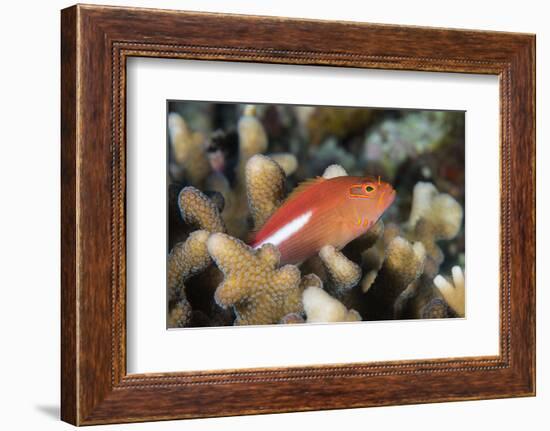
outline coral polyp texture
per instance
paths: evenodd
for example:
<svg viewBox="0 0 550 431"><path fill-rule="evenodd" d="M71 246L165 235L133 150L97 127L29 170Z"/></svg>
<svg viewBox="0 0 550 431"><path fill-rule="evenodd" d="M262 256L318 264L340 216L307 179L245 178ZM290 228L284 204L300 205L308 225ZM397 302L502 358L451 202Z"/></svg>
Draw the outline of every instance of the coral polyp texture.
<svg viewBox="0 0 550 431"><path fill-rule="evenodd" d="M401 319L435 319L465 316L464 185L464 112L279 105L261 105L200 102L169 102L168 242L170 250L167 260L168 306L167 327L246 325L287 325Z"/></svg>
<svg viewBox="0 0 550 431"><path fill-rule="evenodd" d="M266 156L260 155L255 155L248 160L246 167L246 180L248 203L255 227L260 228L271 215L276 211L284 197L285 189L285 173L278 163Z"/></svg>
<svg viewBox="0 0 550 431"><path fill-rule="evenodd" d="M333 288L337 291L344 291L353 288L359 281L362 274L359 265L346 258L343 254L330 245L326 245L319 251L319 256L324 264Z"/></svg>
<svg viewBox="0 0 550 431"><path fill-rule="evenodd" d="M172 304L168 324L169 327L181 327L187 324L191 316L191 308L186 298L184 282L190 277L204 270L211 262L210 256L208 253L206 243L210 233L201 229L190 234L189 238L184 243L179 243L173 248L168 257L167 266L167 277L168 297Z"/></svg>
<svg viewBox="0 0 550 431"><path fill-rule="evenodd" d="M178 198L181 215L184 221L189 224L211 232L225 232L225 228L224 223L219 213L218 208L214 202L199 190L191 186L189 186L182 189Z"/></svg>
<svg viewBox="0 0 550 431"><path fill-rule="evenodd" d="M444 255L437 242L443 240L451 240L458 234L462 225L463 215L463 210L460 204L449 194L439 193L433 184L425 182L419 182L414 187L411 213L406 226L410 238L422 241L426 249L429 260L427 270L432 276L436 275L439 267L444 259Z"/></svg>
<svg viewBox="0 0 550 431"><path fill-rule="evenodd" d="M300 313L303 308L301 299L300 278L300 271L296 266L288 265L279 268L280 255L276 247L268 243L258 250L254 250L239 240L228 235L217 233L210 236L207 243L208 251L224 275L224 281L218 287L215 293L215 300L222 307L233 307L236 315L235 325L252 325L277 323L285 316L292 313Z"/></svg>

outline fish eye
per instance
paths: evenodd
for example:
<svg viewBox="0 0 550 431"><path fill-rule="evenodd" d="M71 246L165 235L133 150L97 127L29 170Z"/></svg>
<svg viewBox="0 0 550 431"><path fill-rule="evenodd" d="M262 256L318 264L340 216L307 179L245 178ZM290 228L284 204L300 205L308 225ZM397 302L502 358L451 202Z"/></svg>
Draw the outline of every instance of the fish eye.
<svg viewBox="0 0 550 431"><path fill-rule="evenodd" d="M370 193L374 191L375 191L375 187L369 184L367 185L365 185L365 191L366 193Z"/></svg>

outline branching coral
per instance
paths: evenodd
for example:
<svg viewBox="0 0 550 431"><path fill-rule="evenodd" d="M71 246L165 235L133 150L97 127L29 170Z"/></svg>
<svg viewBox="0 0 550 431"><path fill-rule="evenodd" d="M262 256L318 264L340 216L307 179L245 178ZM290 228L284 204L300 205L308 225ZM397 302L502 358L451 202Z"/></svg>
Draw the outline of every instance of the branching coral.
<svg viewBox="0 0 550 431"><path fill-rule="evenodd" d="M304 310L307 317L306 322L309 323L347 322L361 320L359 313L353 309L349 310L339 301L331 296L321 288L316 286L308 286L303 293L303 300Z"/></svg>
<svg viewBox="0 0 550 431"><path fill-rule="evenodd" d="M372 285L367 290L365 297L366 313L365 317L369 320L381 320L392 319L394 316L394 305L399 295L413 282L422 274L426 253L424 246L419 241L412 244L404 238L398 236L391 241L387 247L385 260Z"/></svg>
<svg viewBox="0 0 550 431"><path fill-rule="evenodd" d="M224 213L224 219L231 234L237 237L243 237L246 233L248 229L247 220L248 212L246 186L246 167L249 160L252 156L265 152L268 146L268 142L267 135L260 121L257 117L256 108L254 105L247 105L238 123L238 130L239 150L238 161L234 183L230 188L223 187L219 189L224 195L226 202Z"/></svg>
<svg viewBox="0 0 550 431"><path fill-rule="evenodd" d="M284 196L285 178L285 173L277 163L268 157L258 154L250 158L246 166L246 184L249 209L254 221L254 225L256 229L260 228L265 222L276 210L279 206Z"/></svg>
<svg viewBox="0 0 550 431"><path fill-rule="evenodd" d="M290 153L275 153L267 155L282 168L286 176L292 175L298 167L298 162L296 158L297 157Z"/></svg>
<svg viewBox="0 0 550 431"><path fill-rule="evenodd" d="M464 275L461 268L455 265L452 269L452 283L442 276L438 275L434 278L433 282L449 306L456 312L458 316L463 317L465 316L465 284Z"/></svg>
<svg viewBox="0 0 550 431"><path fill-rule="evenodd" d="M190 304L186 298L182 298L174 303L170 310L168 314L167 325L168 328L180 328L188 326L189 321L190 322L192 314L192 309Z"/></svg>
<svg viewBox="0 0 550 431"><path fill-rule="evenodd" d="M450 308L444 300L438 290L434 287L432 279L424 273L402 293L397 300L395 306L395 318L404 319L411 319L442 318L455 317L455 313Z"/></svg>
<svg viewBox="0 0 550 431"><path fill-rule="evenodd" d="M327 269L332 288L338 293L342 293L356 285L359 281L361 276L361 268L332 246L328 245L322 248L319 253L319 256Z"/></svg>
<svg viewBox="0 0 550 431"><path fill-rule="evenodd" d="M334 164L327 167L324 172L323 175L324 178L329 179L342 176L346 176L348 175L345 169L341 166L337 164Z"/></svg>
<svg viewBox="0 0 550 431"><path fill-rule="evenodd" d="M462 199L459 181L442 182L440 172L433 169L426 175L427 163L420 160L416 165L401 156L424 154L427 158L444 141L418 130L419 137L427 136L421 148L413 148L414 141L406 142L406 152L396 153L404 148L390 142L380 132L376 142L369 138L370 132L385 131L389 123L422 119L406 113L391 117L364 110L305 108L268 108L250 105L243 108L217 107L203 115L213 119L208 123L198 123L182 109L191 127L177 114L169 114L171 170L170 246L175 244L168 259L169 314L168 323L170 327L238 324L284 324L404 318L434 318L464 315L464 278L453 280L454 285L438 274L442 265L460 264L463 242L461 233L463 209L456 199ZM280 252L269 243L255 250L241 241L254 229L259 230L284 201L286 188L321 174L327 179L349 175L380 174L385 177L397 175L398 201L384 214L385 225L381 221L342 248L319 244L319 252L299 266L287 265L280 268ZM440 193L432 183L417 183L414 188L410 216L406 222L407 191L418 178L432 178L439 188L453 194ZM385 160L401 159L400 165L385 166ZM234 123L242 111L235 132ZM458 237L453 243L440 243ZM430 167L438 166L438 157Z"/></svg>
<svg viewBox="0 0 550 431"><path fill-rule="evenodd" d="M386 243L392 236L401 235L408 240L420 243L424 246L426 256L422 275L415 280L396 300L394 310L396 318L426 318L453 317L454 313L447 307L441 305L441 295L432 282L444 258L443 253L437 241L453 239L458 233L462 225L463 211L459 203L448 194L439 193L432 183L418 182L414 188L412 205L409 219L403 226L402 232L395 224L385 231Z"/></svg>
<svg viewBox="0 0 550 431"><path fill-rule="evenodd" d="M359 285L361 292L366 293L374 283L385 258L386 247L396 235L392 235L391 225L387 232L383 221L379 220L366 234L358 238L346 247L347 256L353 256L359 254L358 260L363 271L363 275Z"/></svg>
<svg viewBox="0 0 550 431"><path fill-rule="evenodd" d="M407 235L410 240L421 241L425 246L428 258L426 265L426 273L431 276L435 276L444 258L443 253L436 242L442 240L450 240L457 235L462 225L463 213L461 205L451 196L447 194L439 193L433 184L419 181L413 189L413 200L410 217L405 227Z"/></svg>
<svg viewBox="0 0 550 431"><path fill-rule="evenodd" d="M323 287L323 283L321 279L315 274L311 273L306 275L302 277L300 285L301 289L303 290L308 287L313 286L321 288Z"/></svg>
<svg viewBox="0 0 550 431"><path fill-rule="evenodd" d="M192 132L188 127L184 119L178 113L170 113L168 119L168 127L173 154L174 161L184 170L184 174L192 184L200 185L205 179L211 171L211 167L203 145L205 138L203 134L199 132Z"/></svg>
<svg viewBox="0 0 550 431"><path fill-rule="evenodd" d="M184 283L188 278L204 270L211 262L206 246L206 242L210 232L222 232L226 230L219 213L219 206L224 204L217 198L218 204L214 202L196 188L190 186L182 189L178 197L178 202L181 216L186 223L201 229L191 233L186 241L178 243L173 247L168 257L167 266L167 276L169 304L170 309L168 319L168 327L180 327L187 326L191 318L191 306L187 299Z"/></svg>
<svg viewBox="0 0 550 431"><path fill-rule="evenodd" d="M219 285L215 293L215 300L220 306L225 307L233 306L237 317L235 321L235 325L254 324L271 324L279 322L283 317L291 313L300 313L302 309L300 282L300 271L294 265L288 265L278 268L280 255L277 249L269 243L255 251L241 241L228 235L217 233L211 235L207 242L208 251L225 276L223 283Z"/></svg>
<svg viewBox="0 0 550 431"><path fill-rule="evenodd" d="M185 242L179 243L173 248L168 257L167 266L167 275L168 297L172 305L168 323L170 327L184 327L190 318L191 308L185 295L185 289L184 282L190 277L205 269L211 262L206 245L209 234L206 230L199 230L190 234L189 238Z"/></svg>
<svg viewBox="0 0 550 431"><path fill-rule="evenodd" d="M184 221L189 224L211 232L225 232L225 227L222 219L219 213L217 205L203 193L199 190L191 186L189 186L182 189L179 195L178 199L181 215Z"/></svg>
<svg viewBox="0 0 550 431"><path fill-rule="evenodd" d="M262 153L266 151L268 144L268 138L263 126L256 116L256 109L254 105L249 105L245 107L243 115L240 119L238 125L240 159L244 163L252 156L258 153Z"/></svg>

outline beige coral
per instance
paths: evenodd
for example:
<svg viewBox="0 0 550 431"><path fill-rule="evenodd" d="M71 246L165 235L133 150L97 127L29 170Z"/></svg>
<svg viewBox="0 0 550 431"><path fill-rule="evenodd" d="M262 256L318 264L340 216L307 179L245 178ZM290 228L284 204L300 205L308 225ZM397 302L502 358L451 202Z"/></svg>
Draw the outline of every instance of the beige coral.
<svg viewBox="0 0 550 431"><path fill-rule="evenodd" d="M361 265L364 271L363 277L360 283L361 285L361 289L365 294L373 284L384 261L385 255L385 237L384 239L385 227L383 223L380 219L361 239L362 246L361 261Z"/></svg>
<svg viewBox="0 0 550 431"><path fill-rule="evenodd" d="M323 283L321 279L315 274L311 273L306 275L302 277L300 284L301 289L303 290L308 287L313 286L315 286L321 288L323 287Z"/></svg>
<svg viewBox="0 0 550 431"><path fill-rule="evenodd" d="M249 209L254 221L254 225L256 229L260 228L271 215L276 211L284 197L285 188L285 174L281 167L274 161L270 157L258 154L251 157L248 161L246 167L246 185Z"/></svg>
<svg viewBox="0 0 550 431"><path fill-rule="evenodd" d="M407 224L409 229L413 229L417 226L419 221L423 219L430 224L434 234L437 239L453 239L458 233L462 224L463 212L461 205L450 195L443 193L439 193L433 184L425 182L418 182L413 189L413 201L410 216Z"/></svg>
<svg viewBox="0 0 550 431"><path fill-rule="evenodd" d="M382 267L389 273L391 273L391 278L395 280L396 284L407 286L422 274L424 260L426 255L425 248L421 242L416 242L411 245L408 241L400 237L396 237L389 245L386 254L386 258Z"/></svg>
<svg viewBox="0 0 550 431"><path fill-rule="evenodd" d="M197 226L201 229L211 232L225 232L225 225L219 213L218 206L202 192L194 187L189 186L182 189L178 198L180 212L184 221L190 225Z"/></svg>
<svg viewBox="0 0 550 431"><path fill-rule="evenodd" d="M433 282L449 306L456 312L458 316L463 317L465 316L465 281L462 269L458 266L454 266L452 269L452 283L441 275L437 275L434 279Z"/></svg>
<svg viewBox="0 0 550 431"><path fill-rule="evenodd" d="M192 184L199 185L203 182L211 171L211 167L207 157L204 145L205 138L203 134L199 132L192 132L187 125L184 119L178 113L170 113L168 119L168 128L174 159L179 166L183 169L186 177Z"/></svg>
<svg viewBox="0 0 550 431"><path fill-rule="evenodd" d="M350 289L358 283L361 277L361 268L356 264L347 258L344 254L337 250L332 245L327 245L320 249L319 255L327 270L332 287L337 291L342 291Z"/></svg>
<svg viewBox="0 0 550 431"><path fill-rule="evenodd" d="M342 166L337 164L333 164L333 165L328 166L325 170L322 176L326 179L329 179L337 177L346 176L348 175L346 171Z"/></svg>
<svg viewBox="0 0 550 431"><path fill-rule="evenodd" d="M266 152L268 145L267 135L260 121L257 117L256 107L253 105L247 105L238 123L239 149L239 159L236 171L236 176L234 185L225 193L226 203L224 214L224 219L231 234L237 237L244 237L248 231L247 216L249 212L248 207L246 188L246 168L248 160L254 155Z"/></svg>
<svg viewBox="0 0 550 431"><path fill-rule="evenodd" d="M241 161L245 163L249 158L255 154L267 151L268 141L267 135L264 128L259 120L256 116L256 108L252 105L247 105L244 110L243 116L239 120L238 124L239 148Z"/></svg>
<svg viewBox="0 0 550 431"><path fill-rule="evenodd" d="M300 271L294 265L286 265L278 269L280 254L276 247L268 243L255 251L241 241L228 235L220 233L216 233L211 235L207 242L208 251L220 270L224 273L224 281L218 287L215 293L215 299L218 304L225 308L233 305L237 317L235 321L235 325L256 324L272 324L277 323L285 316L291 313L300 313L302 309L300 281Z"/></svg>
<svg viewBox="0 0 550 431"><path fill-rule="evenodd" d="M292 175L296 171L298 167L298 163L297 159L295 155L291 153L274 153L267 155L281 167L284 172L286 176Z"/></svg>
<svg viewBox="0 0 550 431"><path fill-rule="evenodd" d="M420 241L424 244L429 260L426 264L426 273L434 277L444 258L443 254L436 241L454 239L460 230L463 218L463 210L460 204L450 195L443 193L439 193L432 183L420 182L415 185L413 192L413 200L410 217L405 226L408 239Z"/></svg>
<svg viewBox="0 0 550 431"><path fill-rule="evenodd" d="M168 295L169 301L173 304L170 312L168 325L171 327L178 327L185 326L189 319L191 310L186 298L184 282L190 277L205 269L211 262L206 245L210 233L201 229L190 234L186 241L176 244L171 251L168 257L167 264L167 279Z"/></svg>
<svg viewBox="0 0 550 431"><path fill-rule="evenodd" d="M373 283L366 290L365 298L366 312L368 320L377 320L392 319L394 316L394 306L397 299L402 292L421 275L423 271L426 254L425 248L421 242L416 242L412 244L404 238L397 236L391 240L387 247L384 262Z"/></svg>
<svg viewBox="0 0 550 431"><path fill-rule="evenodd" d="M306 288L303 293L303 300L304 310L307 317L306 322L309 323L347 322L362 320L358 312L352 309L348 310L341 302L331 296L321 288L313 285Z"/></svg>
<svg viewBox="0 0 550 431"><path fill-rule="evenodd" d="M167 324L168 328L181 328L187 326L191 318L192 314L192 310L190 305L186 298L182 298L176 302L170 310L168 316Z"/></svg>

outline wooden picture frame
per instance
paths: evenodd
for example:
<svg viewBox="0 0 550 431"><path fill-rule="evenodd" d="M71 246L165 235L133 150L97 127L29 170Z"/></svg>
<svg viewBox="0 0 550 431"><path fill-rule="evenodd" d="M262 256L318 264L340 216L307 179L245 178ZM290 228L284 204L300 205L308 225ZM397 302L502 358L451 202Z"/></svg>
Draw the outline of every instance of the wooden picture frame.
<svg viewBox="0 0 550 431"><path fill-rule="evenodd" d="M62 173L62 235L61 416L64 421L78 425L330 409L535 395L535 35L233 15L77 5L62 11L61 41ZM127 375L126 369L125 190L125 133L126 61L130 56L309 65L322 65L399 70L454 72L499 75L500 81L501 218L500 228L500 355L489 357L468 357L337 365Z"/></svg>

